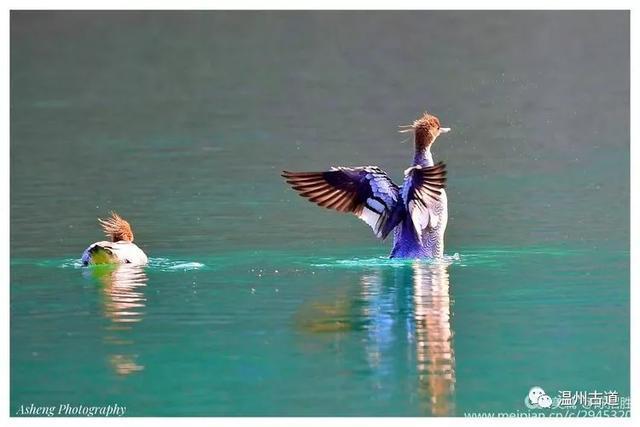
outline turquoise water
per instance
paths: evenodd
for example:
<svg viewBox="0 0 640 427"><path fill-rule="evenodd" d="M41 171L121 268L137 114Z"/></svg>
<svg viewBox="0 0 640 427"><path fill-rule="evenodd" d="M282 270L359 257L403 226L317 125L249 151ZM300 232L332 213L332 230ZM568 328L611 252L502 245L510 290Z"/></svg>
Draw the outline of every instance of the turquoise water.
<svg viewBox="0 0 640 427"><path fill-rule="evenodd" d="M13 13L11 25L11 413L23 405L122 405L129 415L399 415L461 415L475 411L527 411L522 400L534 384L553 394L559 390L615 390L629 396L629 13L608 12L234 13ZM377 164L398 181L413 155L395 126L411 121L427 107L454 130L437 141L434 156L449 165L449 219L444 263L387 260L390 242L379 243L358 219L314 207L287 188L278 174L283 169L321 169L333 165ZM114 209L132 222L137 242L151 258L148 267L82 268L77 261L86 245L102 238L96 219Z"/></svg>

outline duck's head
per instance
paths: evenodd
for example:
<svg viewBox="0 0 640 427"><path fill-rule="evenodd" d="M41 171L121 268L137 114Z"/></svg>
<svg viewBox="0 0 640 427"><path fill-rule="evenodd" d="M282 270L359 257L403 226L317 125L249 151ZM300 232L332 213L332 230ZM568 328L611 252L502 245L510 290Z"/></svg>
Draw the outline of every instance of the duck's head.
<svg viewBox="0 0 640 427"><path fill-rule="evenodd" d="M433 144L437 137L452 130L446 127L442 127L438 118L426 112L425 112L423 116L414 121L412 125L401 126L403 129L399 132L414 132L416 149L421 150L427 149Z"/></svg>

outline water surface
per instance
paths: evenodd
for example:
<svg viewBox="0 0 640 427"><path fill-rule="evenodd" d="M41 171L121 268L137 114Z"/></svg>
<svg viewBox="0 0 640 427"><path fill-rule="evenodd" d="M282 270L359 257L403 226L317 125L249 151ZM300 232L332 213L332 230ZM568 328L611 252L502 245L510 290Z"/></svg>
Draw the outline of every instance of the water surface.
<svg viewBox="0 0 640 427"><path fill-rule="evenodd" d="M460 415L472 411L524 411L523 397L534 384L548 390L613 390L629 395L629 14L624 12L351 12L67 13L13 12L11 28L11 411L28 404L124 404L129 415ZM447 262L434 264L385 260L391 243L378 243L360 220L314 207L287 188L278 174L282 169L316 170L335 165L379 164L398 182L413 153L395 126L408 123L427 108L454 130L436 142L435 157L449 164L449 225L446 237ZM133 223L136 241L152 258L148 268L80 268L76 262L86 245L102 238L96 219L114 209Z"/></svg>

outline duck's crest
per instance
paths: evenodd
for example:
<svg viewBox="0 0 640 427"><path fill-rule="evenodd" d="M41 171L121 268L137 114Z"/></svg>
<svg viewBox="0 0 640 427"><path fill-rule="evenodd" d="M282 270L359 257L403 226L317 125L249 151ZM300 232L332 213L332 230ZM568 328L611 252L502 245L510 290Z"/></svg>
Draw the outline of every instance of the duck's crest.
<svg viewBox="0 0 640 427"><path fill-rule="evenodd" d="M134 236L130 224L116 213L112 211L111 213L111 217L105 220L98 218L98 220L108 238L113 242L124 241L128 241L132 242L134 240Z"/></svg>

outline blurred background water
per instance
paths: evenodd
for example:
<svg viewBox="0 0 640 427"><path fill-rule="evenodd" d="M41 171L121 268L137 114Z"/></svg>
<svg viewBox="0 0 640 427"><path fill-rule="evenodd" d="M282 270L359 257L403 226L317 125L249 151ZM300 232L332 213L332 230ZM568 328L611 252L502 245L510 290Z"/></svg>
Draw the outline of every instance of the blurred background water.
<svg viewBox="0 0 640 427"><path fill-rule="evenodd" d="M129 415L457 415L472 411L526 411L522 400L534 384L554 395L559 390L614 390L629 395L629 12L15 12L11 13L11 413L24 404L125 404ZM449 265L384 261L391 242L377 243L367 226L355 218L314 207L291 191L278 175L282 169L317 170L334 165L379 165L399 182L412 157L412 146L396 127L410 122L427 108L454 130L436 142L435 157L449 164L449 220L445 253L458 256ZM146 269L81 269L76 262L85 246L102 238L96 219L112 209L132 222L137 242L152 259Z"/></svg>

